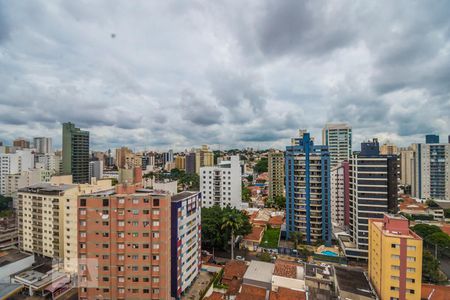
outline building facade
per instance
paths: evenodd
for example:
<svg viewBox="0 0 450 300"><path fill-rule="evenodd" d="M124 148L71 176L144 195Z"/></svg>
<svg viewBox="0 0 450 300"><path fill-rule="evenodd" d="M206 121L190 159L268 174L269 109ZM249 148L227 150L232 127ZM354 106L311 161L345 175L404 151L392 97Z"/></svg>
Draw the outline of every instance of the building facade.
<svg viewBox="0 0 450 300"><path fill-rule="evenodd" d="M76 128L74 124L69 122L63 124L62 159L62 175L72 175L74 183L89 183L89 132Z"/></svg>
<svg viewBox="0 0 450 300"><path fill-rule="evenodd" d="M79 271L79 299L170 299L171 289L171 224L171 200L169 195L156 194L146 190L137 191L135 187L117 186L115 190L107 193L79 196L78 203L79 235L78 243ZM92 280L97 281L91 285Z"/></svg>
<svg viewBox="0 0 450 300"><path fill-rule="evenodd" d="M14 174L20 174L21 172L29 170L34 168L34 153L29 149L22 150L18 150L13 153L0 153L0 194L5 195L7 194L8 186L8 176Z"/></svg>
<svg viewBox="0 0 450 300"><path fill-rule="evenodd" d="M19 248L23 251L50 258L54 258L58 259L64 263L64 269L69 272L75 272L77 269L77 250L78 246L77 237L78 233L77 206L77 195L111 188L111 181L108 180L100 181L95 185L83 184L79 185L73 184L71 176L61 176L59 177L53 177L51 183L43 183L30 186L19 190L17 196L18 231L19 239Z"/></svg>
<svg viewBox="0 0 450 300"><path fill-rule="evenodd" d="M15 147L19 149L25 149L30 148L30 142L27 140L23 138L18 138L13 141L13 147Z"/></svg>
<svg viewBox="0 0 450 300"><path fill-rule="evenodd" d="M241 170L239 156L231 156L229 160L221 161L217 166L207 167L202 167L200 170L200 187L202 198L202 207L211 207L214 205L219 205L223 207L229 206L240 209L242 204L241 175Z"/></svg>
<svg viewBox="0 0 450 300"><path fill-rule="evenodd" d="M199 192L188 192L186 191L173 196L171 200L171 292L171 296L180 299L182 294L187 288L191 286L194 280L197 276L201 268L201 198Z"/></svg>
<svg viewBox="0 0 450 300"><path fill-rule="evenodd" d="M331 243L331 218L330 195L330 157L326 146L321 146L315 145L309 134L305 131L300 131L300 137L292 139L292 145L286 147L285 160L286 200L286 229L288 239L291 232L301 232L303 237L307 243L313 243L319 240L325 241L327 244Z"/></svg>
<svg viewBox="0 0 450 300"><path fill-rule="evenodd" d="M4 251L4 250L12 248L16 248L18 244L17 219L15 213L11 212L11 214L0 218L0 251Z"/></svg>
<svg viewBox="0 0 450 300"><path fill-rule="evenodd" d="M94 177L95 178L98 180L103 178L103 171L104 161L102 160L97 160L93 161L90 161L89 164L89 177L90 179Z"/></svg>
<svg viewBox="0 0 450 300"><path fill-rule="evenodd" d="M36 150L38 154L48 154L53 153L52 138L48 137L36 137L34 138L33 139L33 145Z"/></svg>
<svg viewBox="0 0 450 300"><path fill-rule="evenodd" d="M182 155L177 155L175 159L175 167L180 170L186 170L186 157Z"/></svg>
<svg viewBox="0 0 450 300"><path fill-rule="evenodd" d="M326 124L322 131L322 144L328 147L331 163L331 167L335 167L339 163L343 161L348 161L352 153L352 128L348 124L344 124Z"/></svg>
<svg viewBox="0 0 450 300"><path fill-rule="evenodd" d="M431 198L436 199L450 199L450 144L438 143L434 143L434 141L439 142L438 138L431 138L427 135L427 140L430 143L414 144L412 146L414 153L414 179L412 186L412 196L422 199L427 199Z"/></svg>
<svg viewBox="0 0 450 300"><path fill-rule="evenodd" d="M378 141L374 138L373 141L361 143L361 152L354 154L350 160L349 165L350 192L349 203L349 230L354 246L345 249L346 257L367 260L368 246L368 233L369 219L382 219L385 213L396 213L398 200L398 166L397 155L390 156L380 155Z"/></svg>
<svg viewBox="0 0 450 300"><path fill-rule="evenodd" d="M278 196L284 196L284 153L280 151L270 151L268 155L268 166L269 188L269 193L268 195L269 199L273 199Z"/></svg>
<svg viewBox="0 0 450 300"><path fill-rule="evenodd" d="M422 257L422 240L419 236L409 229L409 224L408 220L402 217L395 217L385 214L383 219L371 219L369 222L369 277L372 284L382 300L401 299L421 300Z"/></svg>
<svg viewBox="0 0 450 300"><path fill-rule="evenodd" d="M414 151L411 147L407 147L409 148L400 149L399 154L400 152L400 184L411 187L413 185L414 179L414 167L415 169L414 163L415 159L414 158Z"/></svg>
<svg viewBox="0 0 450 300"><path fill-rule="evenodd" d="M344 228L348 228L349 224L349 163L345 161L339 164L335 167L331 169L331 180L330 184L331 188L331 219L333 226Z"/></svg>
<svg viewBox="0 0 450 300"><path fill-rule="evenodd" d="M380 154L383 155L397 155L399 154L398 147L395 145L391 143L386 143L380 146Z"/></svg>

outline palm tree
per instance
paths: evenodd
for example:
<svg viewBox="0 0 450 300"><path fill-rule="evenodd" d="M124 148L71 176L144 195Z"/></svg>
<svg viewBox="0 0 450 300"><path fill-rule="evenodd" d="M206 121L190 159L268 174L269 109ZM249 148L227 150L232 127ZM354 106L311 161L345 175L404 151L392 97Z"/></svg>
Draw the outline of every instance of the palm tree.
<svg viewBox="0 0 450 300"><path fill-rule="evenodd" d="M242 215L238 212L234 210L228 213L223 217L222 224L221 228L224 230L229 229L231 232L231 260L234 260L234 233L240 229L242 227L243 223Z"/></svg>
<svg viewBox="0 0 450 300"><path fill-rule="evenodd" d="M290 239L294 244L294 249L297 249L298 245L302 240L303 237L301 232L297 231L295 231L290 233Z"/></svg>

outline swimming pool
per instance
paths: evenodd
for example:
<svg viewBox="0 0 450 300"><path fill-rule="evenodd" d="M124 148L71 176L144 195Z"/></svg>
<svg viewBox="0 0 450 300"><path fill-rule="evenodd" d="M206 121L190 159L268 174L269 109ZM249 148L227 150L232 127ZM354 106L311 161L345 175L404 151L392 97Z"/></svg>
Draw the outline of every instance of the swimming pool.
<svg viewBox="0 0 450 300"><path fill-rule="evenodd" d="M321 254L323 255L337 257L338 255L337 253L327 250L326 251L322 251Z"/></svg>

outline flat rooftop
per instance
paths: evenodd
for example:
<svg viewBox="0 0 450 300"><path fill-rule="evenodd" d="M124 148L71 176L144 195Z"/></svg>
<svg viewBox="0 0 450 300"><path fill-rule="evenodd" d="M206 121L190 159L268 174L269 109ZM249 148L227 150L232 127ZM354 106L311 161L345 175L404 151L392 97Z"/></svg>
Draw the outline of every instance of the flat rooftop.
<svg viewBox="0 0 450 300"><path fill-rule="evenodd" d="M71 184L57 184L59 185L48 183L38 183L40 184L36 184L23 188L19 189L19 192L27 193L40 194L48 194L52 195L54 194L58 194L67 190L70 189L77 187L77 185Z"/></svg>
<svg viewBox="0 0 450 300"><path fill-rule="evenodd" d="M363 271L361 270L351 268L347 268L335 266L335 274L339 290L370 298L375 299L377 298L368 281Z"/></svg>
<svg viewBox="0 0 450 300"><path fill-rule="evenodd" d="M272 277L274 270L275 266L273 263L269 263L260 261L252 260L245 273L243 278L245 279L258 281L262 282L271 283Z"/></svg>
<svg viewBox="0 0 450 300"><path fill-rule="evenodd" d="M32 256L32 255L21 252L19 250L15 249L10 249L12 250L8 250L0 252L0 267L2 267L11 263L18 261L27 257Z"/></svg>
<svg viewBox="0 0 450 300"><path fill-rule="evenodd" d="M182 192L177 194L173 196L172 197L172 202L177 202L185 199L195 195L199 193L200 192L194 191L184 191Z"/></svg>

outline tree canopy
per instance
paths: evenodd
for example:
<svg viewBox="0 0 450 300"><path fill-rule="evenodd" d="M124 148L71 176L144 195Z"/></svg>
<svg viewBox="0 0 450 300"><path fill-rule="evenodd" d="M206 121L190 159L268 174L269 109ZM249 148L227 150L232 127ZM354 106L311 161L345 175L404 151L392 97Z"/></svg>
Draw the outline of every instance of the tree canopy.
<svg viewBox="0 0 450 300"><path fill-rule="evenodd" d="M263 158L260 159L253 168L254 172L256 172L258 174L269 171L268 170L268 158L263 157Z"/></svg>
<svg viewBox="0 0 450 300"><path fill-rule="evenodd" d="M210 249L214 248L221 249L226 249L231 236L231 227L224 224L230 223L227 220L238 220L238 226L234 227L234 232L235 236L249 234L252 229L249 218L245 213L231 207L222 208L216 205L209 208L202 208L201 216L202 226L202 241L203 247Z"/></svg>

